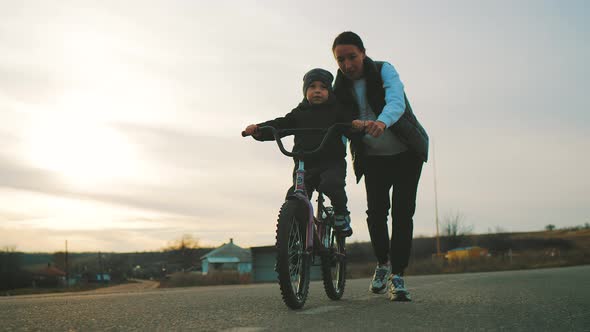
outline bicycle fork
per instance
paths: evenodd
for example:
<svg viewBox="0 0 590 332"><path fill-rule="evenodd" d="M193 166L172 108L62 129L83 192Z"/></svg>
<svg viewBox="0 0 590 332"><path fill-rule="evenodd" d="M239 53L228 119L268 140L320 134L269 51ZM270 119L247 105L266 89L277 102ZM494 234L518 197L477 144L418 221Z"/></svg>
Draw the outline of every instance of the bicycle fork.
<svg viewBox="0 0 590 332"><path fill-rule="evenodd" d="M298 162L298 169L296 170L295 183L295 188L294 193L291 197L299 200L306 206L307 210L306 238L305 252L309 254L313 253L314 233L313 225L314 221L314 212L312 203L308 197L305 185L305 176L304 161L300 160Z"/></svg>

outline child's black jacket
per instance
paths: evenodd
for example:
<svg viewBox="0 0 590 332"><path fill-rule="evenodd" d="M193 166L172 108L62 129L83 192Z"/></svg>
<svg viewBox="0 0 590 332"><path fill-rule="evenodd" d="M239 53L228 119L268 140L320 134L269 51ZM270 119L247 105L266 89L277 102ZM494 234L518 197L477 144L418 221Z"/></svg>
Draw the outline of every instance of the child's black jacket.
<svg viewBox="0 0 590 332"><path fill-rule="evenodd" d="M327 103L313 105L305 101L301 102L297 107L283 117L257 124L260 126L271 126L277 129L304 128L327 128L336 123L352 123L352 109L336 102L331 98ZM323 150L319 153L305 159L307 165L337 160L344 159L346 155L346 147L342 140L341 135L335 135L327 141ZM303 134L295 134L293 151L311 151L317 148L321 143L325 133L307 133ZM273 140L272 134L267 131L262 131L261 136L257 138L260 141ZM349 131L342 133L349 137Z"/></svg>

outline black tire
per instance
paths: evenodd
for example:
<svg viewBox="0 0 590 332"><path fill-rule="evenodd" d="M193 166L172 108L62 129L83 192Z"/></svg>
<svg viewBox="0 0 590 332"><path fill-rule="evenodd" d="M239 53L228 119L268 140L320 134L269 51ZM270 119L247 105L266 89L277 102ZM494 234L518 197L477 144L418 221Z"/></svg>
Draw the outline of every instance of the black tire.
<svg viewBox="0 0 590 332"><path fill-rule="evenodd" d="M345 244L346 238L338 235L336 231L331 226L326 226L326 231L322 240L323 246L329 249L321 256L322 274L325 292L330 299L334 300L338 300L343 296L346 282L346 261Z"/></svg>
<svg viewBox="0 0 590 332"><path fill-rule="evenodd" d="M276 264L279 284L284 302L290 309L298 309L302 308L307 298L309 288L310 276L310 257L305 252L306 211L299 201L295 200L288 200L283 204L278 218L276 236L277 260Z"/></svg>

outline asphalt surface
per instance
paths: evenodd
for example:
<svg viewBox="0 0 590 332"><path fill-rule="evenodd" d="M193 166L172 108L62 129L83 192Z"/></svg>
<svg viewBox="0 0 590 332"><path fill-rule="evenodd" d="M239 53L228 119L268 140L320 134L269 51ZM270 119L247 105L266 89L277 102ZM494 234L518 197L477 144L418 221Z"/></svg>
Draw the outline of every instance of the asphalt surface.
<svg viewBox="0 0 590 332"><path fill-rule="evenodd" d="M349 280L343 300L333 302L325 296L321 282L312 282L308 301L302 310L294 311L287 308L282 302L277 284L261 284L241 286L222 286L167 289L151 289L129 292L37 295L0 298L0 331L173 331L177 330L218 331L297 331L301 330L354 331L428 330L441 331L473 330L488 331L590 331L590 265L564 268L501 272L406 277L406 283L415 301L408 303L390 302L385 295L375 295L368 292L368 279Z"/></svg>

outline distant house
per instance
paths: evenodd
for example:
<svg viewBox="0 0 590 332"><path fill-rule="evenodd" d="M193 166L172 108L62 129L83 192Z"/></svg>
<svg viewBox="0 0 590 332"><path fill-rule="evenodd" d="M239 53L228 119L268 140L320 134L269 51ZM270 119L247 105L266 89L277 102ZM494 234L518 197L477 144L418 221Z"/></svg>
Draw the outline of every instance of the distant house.
<svg viewBox="0 0 590 332"><path fill-rule="evenodd" d="M471 247L456 248L448 251L445 257L450 261L457 261L461 260L479 258L488 256L488 249L477 246L469 246Z"/></svg>
<svg viewBox="0 0 590 332"><path fill-rule="evenodd" d="M100 272L88 271L84 273L83 273L80 277L88 283L109 283L111 280L111 276L110 274L105 272Z"/></svg>
<svg viewBox="0 0 590 332"><path fill-rule="evenodd" d="M92 276L94 276L93 281L107 283L111 281L111 277L110 274L106 273L97 273Z"/></svg>
<svg viewBox="0 0 590 332"><path fill-rule="evenodd" d="M65 285L65 279L66 273L48 263L45 267L37 271L33 272L33 287L56 287Z"/></svg>
<svg viewBox="0 0 590 332"><path fill-rule="evenodd" d="M252 260L250 250L244 249L234 244L231 238L229 243L226 243L221 246L202 256L201 258L202 273L204 274L222 271L238 271L239 274L250 273L252 269Z"/></svg>
<svg viewBox="0 0 590 332"><path fill-rule="evenodd" d="M251 247L252 259L252 281L257 282L262 282L277 281L277 274L275 270L276 256L276 246L264 246L260 247Z"/></svg>

